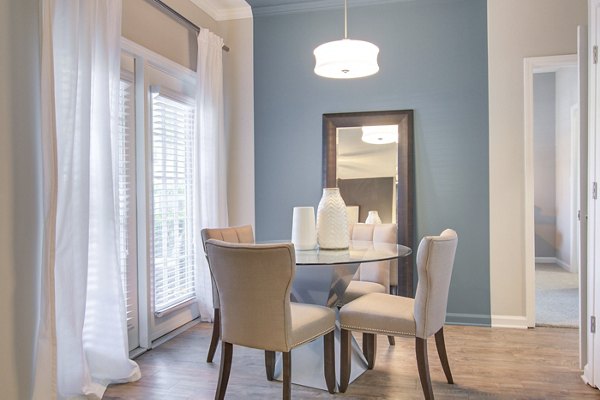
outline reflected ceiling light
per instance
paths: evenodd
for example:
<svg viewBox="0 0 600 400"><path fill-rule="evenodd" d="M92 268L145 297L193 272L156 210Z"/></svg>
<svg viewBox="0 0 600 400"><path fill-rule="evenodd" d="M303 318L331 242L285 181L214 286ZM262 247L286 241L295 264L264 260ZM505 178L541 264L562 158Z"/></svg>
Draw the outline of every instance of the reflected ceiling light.
<svg viewBox="0 0 600 400"><path fill-rule="evenodd" d="M377 61L379 50L377 46L369 42L358 40L352 40L347 38L347 0L344 0L344 39L325 43L317 47L314 51L316 62L314 72L318 75L328 78L343 79L347 79L363 77L375 74L380 70Z"/></svg>
<svg viewBox="0 0 600 400"><path fill-rule="evenodd" d="M380 125L376 126L362 126L362 141L367 143L374 144L386 144L393 143L398 141L398 125Z"/></svg>

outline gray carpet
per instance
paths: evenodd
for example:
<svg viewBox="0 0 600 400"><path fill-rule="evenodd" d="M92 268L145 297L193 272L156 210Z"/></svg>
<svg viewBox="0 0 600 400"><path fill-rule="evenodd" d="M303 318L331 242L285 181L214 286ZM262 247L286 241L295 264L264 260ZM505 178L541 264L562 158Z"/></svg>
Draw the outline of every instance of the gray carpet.
<svg viewBox="0 0 600 400"><path fill-rule="evenodd" d="M578 306L578 274L569 272L557 265L553 264L536 264L536 326L578 327L579 323Z"/></svg>

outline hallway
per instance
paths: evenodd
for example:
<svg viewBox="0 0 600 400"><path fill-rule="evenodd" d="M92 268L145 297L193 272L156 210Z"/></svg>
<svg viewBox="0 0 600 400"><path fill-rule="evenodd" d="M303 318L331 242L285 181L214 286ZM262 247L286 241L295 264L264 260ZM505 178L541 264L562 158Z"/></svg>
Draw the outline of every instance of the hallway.
<svg viewBox="0 0 600 400"><path fill-rule="evenodd" d="M576 328L579 326L578 299L578 274L569 272L555 264L546 264L536 263L536 326L543 326Z"/></svg>

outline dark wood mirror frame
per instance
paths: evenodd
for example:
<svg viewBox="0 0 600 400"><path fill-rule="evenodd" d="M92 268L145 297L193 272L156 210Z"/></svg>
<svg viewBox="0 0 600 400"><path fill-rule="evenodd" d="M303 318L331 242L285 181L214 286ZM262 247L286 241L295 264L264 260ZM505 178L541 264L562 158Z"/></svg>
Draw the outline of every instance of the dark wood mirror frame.
<svg viewBox="0 0 600 400"><path fill-rule="evenodd" d="M414 218L414 151L413 110L395 110L391 111L359 112L327 114L323 114L323 187L337 187L336 174L336 140L337 128L354 127L369 125L399 125L398 154L397 210L396 214L398 230L398 243L410 247L416 253L414 246L415 241ZM398 294L403 296L414 297L414 255L398 260Z"/></svg>

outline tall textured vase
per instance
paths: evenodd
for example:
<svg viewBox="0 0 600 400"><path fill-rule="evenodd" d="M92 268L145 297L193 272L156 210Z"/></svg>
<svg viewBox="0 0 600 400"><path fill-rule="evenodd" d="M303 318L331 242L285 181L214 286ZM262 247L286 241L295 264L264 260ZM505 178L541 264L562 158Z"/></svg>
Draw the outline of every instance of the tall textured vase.
<svg viewBox="0 0 600 400"><path fill-rule="evenodd" d="M317 213L317 241L321 249L347 249L349 246L348 221L346 206L341 196L338 188L324 188L322 197L319 203Z"/></svg>

